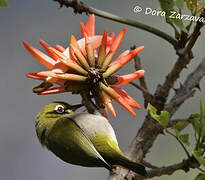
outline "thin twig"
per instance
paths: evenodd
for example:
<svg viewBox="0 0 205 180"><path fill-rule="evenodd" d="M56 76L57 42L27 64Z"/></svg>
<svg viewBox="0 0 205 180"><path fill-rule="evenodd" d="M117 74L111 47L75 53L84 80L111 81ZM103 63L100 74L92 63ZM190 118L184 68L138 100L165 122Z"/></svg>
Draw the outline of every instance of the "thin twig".
<svg viewBox="0 0 205 180"><path fill-rule="evenodd" d="M90 97L90 94L86 91L82 91L80 95L81 95L82 99L82 105L83 103L89 113L94 114L96 113L97 109L97 108L92 101Z"/></svg>
<svg viewBox="0 0 205 180"><path fill-rule="evenodd" d="M148 103L152 101L153 97L153 95L148 92L148 90L141 86L133 82L128 83L130 84L141 91L143 95L144 99L144 107L146 108Z"/></svg>
<svg viewBox="0 0 205 180"><path fill-rule="evenodd" d="M146 81L144 76L139 79L140 86L132 82L129 84L131 84L135 87L142 91L142 92L144 99L144 107L146 108L148 103L151 102L151 101L153 97L149 92ZM137 71L142 69L141 60L139 56L137 54L134 58L135 62L135 70ZM135 45L131 47L131 50L135 49L136 47Z"/></svg>
<svg viewBox="0 0 205 180"><path fill-rule="evenodd" d="M137 55L134 57L135 63L135 70L137 71L143 69L142 66L140 57ZM144 89L148 90L147 84L144 76L139 79L140 84ZM130 48L132 50L136 49L136 45L135 45Z"/></svg>
<svg viewBox="0 0 205 180"><path fill-rule="evenodd" d="M190 119L188 118L186 119L176 119L170 120L169 124L168 124L167 128L170 128L176 125L177 123L182 122L189 122L190 124Z"/></svg>
<svg viewBox="0 0 205 180"><path fill-rule="evenodd" d="M205 173L205 170L201 169L203 168L197 167L197 169L203 173Z"/></svg>
<svg viewBox="0 0 205 180"><path fill-rule="evenodd" d="M128 83L130 84L138 89L143 93L149 96L153 96L146 90L148 89L145 89L145 88L141 86L136 83L132 82Z"/></svg>
<svg viewBox="0 0 205 180"><path fill-rule="evenodd" d="M165 40L172 44L175 49L177 49L177 40L176 40L172 37L166 33L160 30L142 23L129 19L118 16L114 14L91 7L88 6L81 2L82 1L78 2L77 0L52 0L59 2L60 6L66 6L67 8L70 7L74 9L74 13L77 13L82 14L83 12L87 14L94 14L100 17L102 17L106 19L111 19L109 20L115 21L120 23L125 24L138 28L156 35L156 36L160 37Z"/></svg>
<svg viewBox="0 0 205 180"><path fill-rule="evenodd" d="M175 134L174 134L167 129L166 128L166 132L175 138L179 143L185 152L189 159L191 157L188 151L184 145Z"/></svg>

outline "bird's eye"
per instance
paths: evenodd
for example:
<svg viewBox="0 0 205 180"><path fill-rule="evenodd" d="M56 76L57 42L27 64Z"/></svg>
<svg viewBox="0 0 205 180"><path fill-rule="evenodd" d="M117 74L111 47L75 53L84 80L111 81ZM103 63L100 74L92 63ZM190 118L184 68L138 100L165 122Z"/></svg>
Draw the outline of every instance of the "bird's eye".
<svg viewBox="0 0 205 180"><path fill-rule="evenodd" d="M65 111L65 110L64 106L60 105L57 105L54 110L56 112L60 114L64 113Z"/></svg>

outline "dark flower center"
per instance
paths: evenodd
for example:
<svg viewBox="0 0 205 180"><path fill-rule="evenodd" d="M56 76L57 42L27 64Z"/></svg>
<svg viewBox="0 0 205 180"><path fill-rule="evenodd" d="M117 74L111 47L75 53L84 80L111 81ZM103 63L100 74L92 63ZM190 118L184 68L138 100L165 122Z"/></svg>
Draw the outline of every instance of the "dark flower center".
<svg viewBox="0 0 205 180"><path fill-rule="evenodd" d="M98 68L91 67L88 71L88 79L89 83L96 85L98 85L100 81L101 82L105 82L105 79L103 78L103 74L105 71L101 69L96 69Z"/></svg>

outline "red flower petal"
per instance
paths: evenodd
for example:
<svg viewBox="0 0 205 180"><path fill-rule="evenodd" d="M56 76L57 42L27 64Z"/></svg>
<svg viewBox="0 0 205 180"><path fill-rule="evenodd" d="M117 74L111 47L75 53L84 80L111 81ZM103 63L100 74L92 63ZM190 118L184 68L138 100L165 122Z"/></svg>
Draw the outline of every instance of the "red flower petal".
<svg viewBox="0 0 205 180"><path fill-rule="evenodd" d="M94 50L100 47L102 40L103 36L92 36L94 37L89 37L89 41ZM83 38L77 41L77 42L84 56L85 54L86 56L85 43L85 38ZM110 46L112 42L112 39L109 37L107 37L107 46ZM69 47L65 50L64 54L69 58L70 54L69 56Z"/></svg>
<svg viewBox="0 0 205 180"><path fill-rule="evenodd" d="M115 37L115 33L113 32L109 34L109 36L111 39L111 45L114 41Z"/></svg>
<svg viewBox="0 0 205 180"><path fill-rule="evenodd" d="M52 50L51 52L49 48L51 48L51 46L44 41L43 40L39 40L39 42L47 52L53 59L57 61L58 59L58 58L54 52L53 54Z"/></svg>
<svg viewBox="0 0 205 180"><path fill-rule="evenodd" d="M143 75L144 77L145 71L144 70L140 70L133 73L129 74L128 74L121 76L117 76L118 80L118 82L113 85L123 85L128 83L136 79L138 79L142 77Z"/></svg>
<svg viewBox="0 0 205 180"><path fill-rule="evenodd" d="M82 35L84 38L89 35L88 34L88 33L86 28L82 22L80 24Z"/></svg>
<svg viewBox="0 0 205 180"><path fill-rule="evenodd" d="M113 101L111 100L110 95L109 97L106 93L102 92L102 95L104 103L106 106L108 110L109 108L109 111L114 115L112 116L116 117L116 113L114 108L111 102Z"/></svg>
<svg viewBox="0 0 205 180"><path fill-rule="evenodd" d="M129 112L134 116L136 117L136 114L132 108L124 99L124 98L121 97L113 88L109 87L108 87L102 83L100 83L100 88L111 97L121 105Z"/></svg>
<svg viewBox="0 0 205 180"><path fill-rule="evenodd" d="M91 67L95 67L95 62L96 64L95 60L96 61L95 59L94 50L89 41L87 37L85 37L85 48L87 52L87 60L89 64Z"/></svg>
<svg viewBox="0 0 205 180"><path fill-rule="evenodd" d="M89 70L89 68L90 68L88 63L86 59L83 55L80 50L75 47L74 47L71 43L70 48L72 48L79 61L83 67L87 70Z"/></svg>
<svg viewBox="0 0 205 180"><path fill-rule="evenodd" d="M30 73L26 74L26 77L38 80L47 80L48 77L46 76L42 76L37 74L39 73ZM50 78L48 81L52 81L51 82L62 86L63 84L64 86L65 80L61 79L59 79L55 81L54 80Z"/></svg>
<svg viewBox="0 0 205 180"><path fill-rule="evenodd" d="M98 62L98 66L101 67L105 58L106 54L106 50L107 38L107 30L105 27L105 29L101 43L100 50L99 48Z"/></svg>
<svg viewBox="0 0 205 180"><path fill-rule="evenodd" d="M77 57L76 57L72 48L69 48L70 58L71 60L79 64Z"/></svg>
<svg viewBox="0 0 205 180"><path fill-rule="evenodd" d="M112 114L115 118L116 117L116 113L114 108L111 102L106 104L105 104L107 108L108 110L109 108L109 110Z"/></svg>
<svg viewBox="0 0 205 180"><path fill-rule="evenodd" d="M37 75L47 77L52 77L57 78L57 76L55 72L51 71L40 71L42 72L38 72Z"/></svg>
<svg viewBox="0 0 205 180"><path fill-rule="evenodd" d="M120 61L121 61L122 58L127 56L130 52L131 51L128 50L124 51L124 52L120 54L120 56L112 62L110 63L110 67L111 66Z"/></svg>
<svg viewBox="0 0 205 180"><path fill-rule="evenodd" d="M41 76L36 73L29 73L25 75L27 76L26 77L39 80L44 80L47 78L45 76Z"/></svg>
<svg viewBox="0 0 205 180"><path fill-rule="evenodd" d="M110 65L111 66L117 63L122 63L124 65L126 64L133 58L141 51L144 49L144 46L141 46L137 48L128 53L128 51L125 51L123 55L121 54L117 59L113 61Z"/></svg>
<svg viewBox="0 0 205 180"><path fill-rule="evenodd" d="M103 63L102 68L104 70L106 70L111 62L115 54L115 52L111 51L106 55L106 56Z"/></svg>
<svg viewBox="0 0 205 180"><path fill-rule="evenodd" d="M107 70L103 75L104 78L106 78L111 75L118 71L118 70L126 64L135 56L142 50L144 49L144 46L141 46L132 51L128 54L127 55L122 57L118 59L118 62L114 63L115 61L113 62L112 67L110 64L110 66Z"/></svg>
<svg viewBox="0 0 205 180"><path fill-rule="evenodd" d="M105 70L111 62L113 58L114 57L117 50L118 49L123 37L126 30L126 28L122 30L118 36L114 41L112 45L111 46L110 51L107 55L103 63L102 68L103 69Z"/></svg>
<svg viewBox="0 0 205 180"><path fill-rule="evenodd" d="M52 71L42 71L37 73L38 76L51 77L55 78L64 79L68 80L73 81L83 82L86 81L87 77L75 74L65 73L56 73Z"/></svg>
<svg viewBox="0 0 205 180"><path fill-rule="evenodd" d="M86 75L88 74L88 72L84 70L81 66L76 63L74 63L70 61L69 62L60 58L59 60L69 68L66 69L70 68L75 71L81 74Z"/></svg>
<svg viewBox="0 0 205 180"><path fill-rule="evenodd" d="M127 28L124 28L117 37L114 41L111 47L111 51L117 51L117 50L119 47L125 33L126 29Z"/></svg>
<svg viewBox="0 0 205 180"><path fill-rule="evenodd" d="M52 88L44 91L38 94L39 95L44 95L55 94L62 93L66 92L65 87L54 87L56 88Z"/></svg>
<svg viewBox="0 0 205 180"><path fill-rule="evenodd" d="M88 36L94 36L95 34L95 17L92 13L92 15L90 15L86 24L86 31L87 29Z"/></svg>
<svg viewBox="0 0 205 180"><path fill-rule="evenodd" d="M86 51L82 51L82 50L79 45L74 35L71 35L71 37L70 44L80 51L85 57L87 53ZM84 43L84 50L85 48L85 41ZM78 58L74 57L75 60ZM75 52L71 51L69 52L73 52L73 53ZM68 48L71 49L73 48Z"/></svg>
<svg viewBox="0 0 205 180"><path fill-rule="evenodd" d="M68 60L67 56L66 56L62 53L54 48L50 47L49 46L49 50L57 56L57 57L66 61Z"/></svg>
<svg viewBox="0 0 205 180"><path fill-rule="evenodd" d="M125 101L126 102L131 106L135 108L140 109L141 107L135 100L126 93L126 91L118 87L112 86L111 85L112 89L114 89Z"/></svg>
<svg viewBox="0 0 205 180"><path fill-rule="evenodd" d="M65 50L65 48L60 45L57 45L55 46L56 50L60 51L62 54Z"/></svg>
<svg viewBox="0 0 205 180"><path fill-rule="evenodd" d="M53 69L51 70L58 73L63 73L68 71L69 70L71 69L61 61L65 61L66 60L62 60L59 58L57 63L55 65Z"/></svg>
<svg viewBox="0 0 205 180"><path fill-rule="evenodd" d="M87 77L75 74L65 73L63 74L56 74L56 78L59 78L68 80L72 81L85 82L87 79Z"/></svg>
<svg viewBox="0 0 205 180"><path fill-rule="evenodd" d="M26 49L41 63L45 66L50 69L52 69L56 63L53 59L48 56L37 49L33 47L33 46L28 43L24 41L23 44Z"/></svg>

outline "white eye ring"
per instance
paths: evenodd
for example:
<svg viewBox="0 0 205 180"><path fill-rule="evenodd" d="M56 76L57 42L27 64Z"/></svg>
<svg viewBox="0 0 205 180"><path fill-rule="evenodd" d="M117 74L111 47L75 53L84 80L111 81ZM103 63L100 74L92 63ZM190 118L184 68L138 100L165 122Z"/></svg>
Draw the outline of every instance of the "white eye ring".
<svg viewBox="0 0 205 180"><path fill-rule="evenodd" d="M63 105L57 105L54 110L56 112L60 114L64 113L65 111L65 109Z"/></svg>

